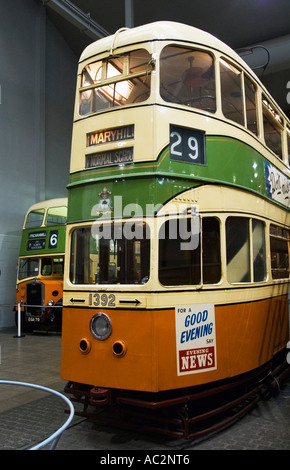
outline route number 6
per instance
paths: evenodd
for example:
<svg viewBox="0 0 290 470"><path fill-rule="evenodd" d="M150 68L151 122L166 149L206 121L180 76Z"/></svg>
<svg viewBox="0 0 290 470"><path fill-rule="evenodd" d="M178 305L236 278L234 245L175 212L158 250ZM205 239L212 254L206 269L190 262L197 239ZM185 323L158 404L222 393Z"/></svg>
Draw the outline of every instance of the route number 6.
<svg viewBox="0 0 290 470"><path fill-rule="evenodd" d="M55 233L51 235L50 240L50 245L52 246L56 246L57 244L57 233L56 235Z"/></svg>
<svg viewBox="0 0 290 470"><path fill-rule="evenodd" d="M52 249L57 247L58 239L58 231L56 230L57 231L52 231L50 232L49 241L49 248Z"/></svg>

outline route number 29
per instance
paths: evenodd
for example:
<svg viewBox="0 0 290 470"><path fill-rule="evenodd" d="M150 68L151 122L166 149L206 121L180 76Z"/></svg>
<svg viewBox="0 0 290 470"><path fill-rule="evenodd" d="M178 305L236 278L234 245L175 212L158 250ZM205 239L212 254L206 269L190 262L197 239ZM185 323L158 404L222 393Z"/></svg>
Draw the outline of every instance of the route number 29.
<svg viewBox="0 0 290 470"><path fill-rule="evenodd" d="M205 145L204 132L188 128L183 128L178 126L170 125L170 159L173 160L185 162L205 165Z"/></svg>
<svg viewBox="0 0 290 470"><path fill-rule="evenodd" d="M175 132L171 132L170 137L172 139L171 150L171 155L182 156L182 137L179 133L174 131ZM198 158L198 142L196 138L192 136L188 138L187 142L187 146L189 151L193 151L188 153L189 158L193 159L194 160Z"/></svg>

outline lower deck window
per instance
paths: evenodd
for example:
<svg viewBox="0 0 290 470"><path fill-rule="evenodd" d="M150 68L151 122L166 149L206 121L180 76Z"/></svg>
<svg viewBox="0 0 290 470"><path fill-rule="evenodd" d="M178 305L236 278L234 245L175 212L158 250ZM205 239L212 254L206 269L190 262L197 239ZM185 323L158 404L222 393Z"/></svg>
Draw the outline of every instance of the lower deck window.
<svg viewBox="0 0 290 470"><path fill-rule="evenodd" d="M64 259L62 258L56 258L48 257L46 258L42 258L41 261L41 273L43 276L58 275L63 275L64 265Z"/></svg>
<svg viewBox="0 0 290 470"><path fill-rule="evenodd" d="M230 283L241 282L258 282L266 280L265 238L265 232L264 223L261 221L244 217L228 217L226 221L226 248L227 270L227 278Z"/></svg>
<svg viewBox="0 0 290 470"><path fill-rule="evenodd" d="M201 282L210 284L219 282L221 275L220 236L219 220L212 217L204 217L201 222L201 229L202 237L200 233L192 235L191 218L181 220L177 219L171 219L165 222L160 230L159 237L159 279L162 285L199 285Z"/></svg>
<svg viewBox="0 0 290 470"><path fill-rule="evenodd" d="M130 225L126 224L115 224L101 225L94 227L87 227L75 229L72 233L71 244L70 275L70 280L75 284L142 284L146 283L149 277L150 255L150 242L148 234L149 229L144 223L135 223Z"/></svg>

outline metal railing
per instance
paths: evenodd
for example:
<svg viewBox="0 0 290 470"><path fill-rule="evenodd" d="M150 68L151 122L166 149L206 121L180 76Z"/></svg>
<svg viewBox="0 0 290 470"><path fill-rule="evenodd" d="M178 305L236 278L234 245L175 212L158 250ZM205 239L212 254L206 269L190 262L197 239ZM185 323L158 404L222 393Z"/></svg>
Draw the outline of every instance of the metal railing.
<svg viewBox="0 0 290 470"><path fill-rule="evenodd" d="M34 384L22 382L4 380L0 380L0 384L15 385L20 386L29 387L51 393L61 398L68 404L70 411L68 419L65 422L60 428L44 440L28 449L29 450L39 450L51 443L50 450L54 450L55 449L60 438L62 434L68 427L72 420L74 416L74 409L73 405L69 399L61 393L46 387Z"/></svg>
<svg viewBox="0 0 290 470"><path fill-rule="evenodd" d="M62 308L58 305L36 305L24 304L22 300L21 300L15 305L16 304L10 305L0 304L0 307L17 307L17 335L15 335L16 338L20 338L24 336L22 334L21 331L21 307L32 307L47 308L51 309L55 308L57 309Z"/></svg>

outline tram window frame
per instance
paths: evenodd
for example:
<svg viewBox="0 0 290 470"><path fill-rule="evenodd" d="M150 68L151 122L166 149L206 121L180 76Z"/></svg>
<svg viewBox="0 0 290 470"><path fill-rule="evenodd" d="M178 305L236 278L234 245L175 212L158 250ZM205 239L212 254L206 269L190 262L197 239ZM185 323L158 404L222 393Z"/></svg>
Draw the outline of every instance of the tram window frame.
<svg viewBox="0 0 290 470"><path fill-rule="evenodd" d="M290 258L289 254L290 252L290 231L274 224L270 224L270 228L269 232L270 236L270 243L271 265L271 272L273 280L285 279L289 279L290 275L290 266L289 262Z"/></svg>
<svg viewBox="0 0 290 470"><path fill-rule="evenodd" d="M221 280L222 273L221 258L221 237L220 220L216 217L203 216L200 220L201 224L198 235L198 242L193 244L191 237L185 238L184 234L190 234L192 230L191 218L171 218L167 220L161 225L158 236L159 242L158 275L161 285L166 286L176 286L210 284L218 284Z"/></svg>
<svg viewBox="0 0 290 470"><path fill-rule="evenodd" d="M130 284L135 285L139 285L146 284L149 279L150 269L150 230L148 224L142 221L129 221L125 222L119 222L74 228L71 233L70 273L69 276L70 282L75 285L106 285L111 284L126 285Z"/></svg>
<svg viewBox="0 0 290 470"><path fill-rule="evenodd" d="M41 209L34 209L30 211L27 215L25 223L25 228L34 228L41 227L43 224L45 213L45 209L43 208L39 208Z"/></svg>
<svg viewBox="0 0 290 470"><path fill-rule="evenodd" d="M263 282L267 281L266 251L265 238L265 223L259 219L239 216L228 216L225 223L226 249L226 255L227 277L228 282L232 284L243 283Z"/></svg>
<svg viewBox="0 0 290 470"><path fill-rule="evenodd" d="M19 258L18 264L17 275L18 281L21 281L28 278L37 277L39 274L40 257L26 257L24 258Z"/></svg>
<svg viewBox="0 0 290 470"><path fill-rule="evenodd" d="M48 257L45 257L41 258L41 267L40 271L42 276L46 277L55 276L55 277L60 276L62 277L64 273L64 258L62 257L56 257L58 258L46 256Z"/></svg>
<svg viewBox="0 0 290 470"><path fill-rule="evenodd" d="M220 69L221 103L223 115L228 119L237 123L245 127L244 98L243 71L224 58L220 58L219 65ZM227 80L225 82L225 76Z"/></svg>
<svg viewBox="0 0 290 470"><path fill-rule="evenodd" d="M46 226L65 225L67 220L67 207L65 206L58 206L56 207L51 207L47 209L45 225Z"/></svg>
<svg viewBox="0 0 290 470"><path fill-rule="evenodd" d="M288 147L288 166L290 166L290 127L286 126L286 136Z"/></svg>
<svg viewBox="0 0 290 470"><path fill-rule="evenodd" d="M255 218L251 218L251 226L252 234L251 232L252 242L252 258L253 280L255 282L262 282L267 281L268 276L267 272L266 255L266 226L264 222ZM262 237L259 236L259 230ZM255 230L256 232L255 237L254 234Z"/></svg>
<svg viewBox="0 0 290 470"><path fill-rule="evenodd" d="M277 111L266 97L262 94L262 104L263 124L263 128L264 140L266 145L279 159L283 160L283 132L284 128L282 119Z"/></svg>
<svg viewBox="0 0 290 470"><path fill-rule="evenodd" d="M257 95L257 87L255 83L244 73L244 92L245 98L246 120L246 127L254 134L258 137L258 124Z"/></svg>
<svg viewBox="0 0 290 470"><path fill-rule="evenodd" d="M139 48L120 55L106 57L90 63L83 68L80 78L79 97L78 111L80 116L86 116L103 110L126 106L147 101L151 93L151 77L155 64L152 58L152 54L146 48ZM144 54L138 63L132 64L140 53ZM95 74L95 78L90 74L90 70Z"/></svg>
<svg viewBox="0 0 290 470"><path fill-rule="evenodd" d="M64 258L62 257L58 258L53 258L53 275L58 276L63 276L64 272Z"/></svg>
<svg viewBox="0 0 290 470"><path fill-rule="evenodd" d="M216 72L215 57L211 52L204 49L200 49L172 44L168 44L162 50L160 54L160 69L159 73L160 83L159 89L160 97L166 102L204 111L214 114L217 109ZM202 70L203 61L202 56L210 58L211 63L207 70ZM177 58L181 57L186 58L185 65L181 61L181 66ZM191 67L196 58L199 62L197 67ZM172 83L168 82L169 78L172 82L172 77L175 77ZM195 96L192 95L195 91Z"/></svg>
<svg viewBox="0 0 290 470"><path fill-rule="evenodd" d="M251 282L250 259L250 243L249 220L248 218L233 216L229 216L226 220L225 228L226 234L226 254L227 276L228 282L233 283Z"/></svg>

